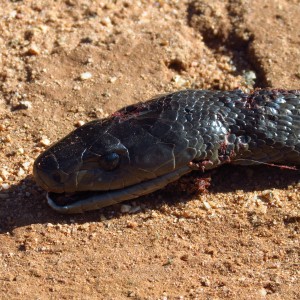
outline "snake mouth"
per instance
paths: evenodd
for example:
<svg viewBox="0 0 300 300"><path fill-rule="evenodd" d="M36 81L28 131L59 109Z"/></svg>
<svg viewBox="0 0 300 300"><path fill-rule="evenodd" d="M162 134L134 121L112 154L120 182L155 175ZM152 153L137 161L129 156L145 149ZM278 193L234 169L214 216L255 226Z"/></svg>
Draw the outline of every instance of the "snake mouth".
<svg viewBox="0 0 300 300"><path fill-rule="evenodd" d="M184 166L172 172L147 181L142 182L138 184L129 186L122 189L118 189L109 191L92 191L71 193L61 193L47 192L47 198L48 204L55 210L60 213L69 214L82 213L86 211L98 209L115 204L128 200L134 199L153 192L164 187L168 184L179 179L182 176L192 171L189 166Z"/></svg>

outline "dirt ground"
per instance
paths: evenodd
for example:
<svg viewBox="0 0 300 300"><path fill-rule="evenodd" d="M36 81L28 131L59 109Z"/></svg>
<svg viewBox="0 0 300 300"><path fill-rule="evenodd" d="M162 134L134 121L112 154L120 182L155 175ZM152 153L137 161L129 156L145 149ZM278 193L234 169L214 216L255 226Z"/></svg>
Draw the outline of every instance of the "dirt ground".
<svg viewBox="0 0 300 300"><path fill-rule="evenodd" d="M140 199L89 213L67 216L56 214L46 203L45 192L36 186L32 174L32 162L47 146L84 122L105 116L126 105L150 98L154 95L186 88L228 89L241 88L248 92L255 87L266 87L296 89L300 87L300 1L296 0L154 1L139 0L105 1L64 0L17 1L0 0L0 299L289 299L300 299L300 219L299 172L268 167L252 168L224 167L212 174L212 184L207 194L190 195L178 184Z"/></svg>

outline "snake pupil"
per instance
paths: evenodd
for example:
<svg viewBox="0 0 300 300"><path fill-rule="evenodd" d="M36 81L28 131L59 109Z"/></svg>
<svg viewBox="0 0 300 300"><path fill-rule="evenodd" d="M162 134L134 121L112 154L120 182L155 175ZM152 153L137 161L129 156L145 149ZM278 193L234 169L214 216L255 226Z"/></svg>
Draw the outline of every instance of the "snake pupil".
<svg viewBox="0 0 300 300"><path fill-rule="evenodd" d="M116 153L111 153L101 156L100 161L99 159L99 164L101 168L107 171L111 171L115 169L118 165L119 164L120 156Z"/></svg>

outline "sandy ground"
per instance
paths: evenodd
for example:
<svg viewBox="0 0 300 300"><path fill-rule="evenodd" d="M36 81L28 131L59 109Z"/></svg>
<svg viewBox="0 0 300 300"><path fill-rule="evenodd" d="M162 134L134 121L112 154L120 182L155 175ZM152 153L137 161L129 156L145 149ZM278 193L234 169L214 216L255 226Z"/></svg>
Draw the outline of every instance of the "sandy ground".
<svg viewBox="0 0 300 300"><path fill-rule="evenodd" d="M244 168L224 167L212 174L212 184L207 194L191 195L183 188L191 177L154 194L128 203L80 215L64 216L57 214L47 206L44 192L36 186L32 176L32 162L51 143L62 137L81 123L106 116L125 105L147 99L157 94L187 88L233 89L238 87L247 91L257 87L267 87L296 89L300 87L300 0L153 1L75 1L12 1L0 0L0 256L0 299L286 299L300 299L299 225L300 217L299 172L269 168ZM91 76L83 77L87 71Z"/></svg>

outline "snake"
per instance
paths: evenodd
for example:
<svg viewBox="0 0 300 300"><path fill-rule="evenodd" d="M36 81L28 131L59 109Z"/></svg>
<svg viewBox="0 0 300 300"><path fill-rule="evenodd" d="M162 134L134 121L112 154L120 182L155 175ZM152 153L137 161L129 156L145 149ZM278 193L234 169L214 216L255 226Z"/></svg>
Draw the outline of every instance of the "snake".
<svg viewBox="0 0 300 300"><path fill-rule="evenodd" d="M146 101L131 105L121 109L106 118L91 121L76 129L41 153L34 162L33 173L37 184L47 191L48 204L56 211L62 213L78 213L98 209L148 194L158 190L194 170L207 171L225 164L250 165L268 164L298 169L300 162L300 90L268 89L257 89L248 93L238 89L230 91L216 90L198 90L188 89L158 96Z"/></svg>

